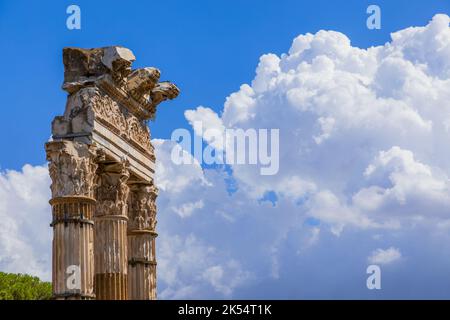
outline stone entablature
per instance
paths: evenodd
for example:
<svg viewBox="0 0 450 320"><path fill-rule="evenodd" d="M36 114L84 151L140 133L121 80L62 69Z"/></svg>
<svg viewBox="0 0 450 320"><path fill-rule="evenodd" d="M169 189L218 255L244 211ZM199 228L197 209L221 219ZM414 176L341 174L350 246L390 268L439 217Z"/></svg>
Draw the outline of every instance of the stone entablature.
<svg viewBox="0 0 450 320"><path fill-rule="evenodd" d="M143 179L152 179L155 168L155 160L154 151L150 141L150 132L147 125L147 121L155 118L156 108L163 101L176 98L180 91L174 84L167 82L159 82L160 72L157 68L143 68L132 71L131 66L135 58L131 50L121 47L108 47L97 49L66 48L63 52L65 71L63 87L69 94L64 115L56 117L52 124L52 134L54 140L68 140L81 142L87 144L95 144L99 147L103 147L108 156L118 161L125 158L129 161L130 167L136 171L136 175Z"/></svg>

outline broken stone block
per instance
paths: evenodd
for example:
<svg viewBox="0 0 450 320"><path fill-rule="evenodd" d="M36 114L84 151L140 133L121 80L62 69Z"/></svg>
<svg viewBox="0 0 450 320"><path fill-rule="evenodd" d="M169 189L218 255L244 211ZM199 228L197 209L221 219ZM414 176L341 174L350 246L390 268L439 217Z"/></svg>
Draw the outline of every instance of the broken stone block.
<svg viewBox="0 0 450 320"><path fill-rule="evenodd" d="M52 133L54 137L61 137L67 135L70 131L70 125L68 121L62 116L58 116L56 117L55 117L52 123Z"/></svg>
<svg viewBox="0 0 450 320"><path fill-rule="evenodd" d="M90 78L95 78L108 72L106 66L100 61L102 60L104 48L90 49L73 48L69 47L63 49L64 77L64 83L73 82L84 81Z"/></svg>
<svg viewBox="0 0 450 320"><path fill-rule="evenodd" d="M131 73L131 67L132 63L136 59L132 51L127 48L116 46L104 48L103 56L101 60L103 64L110 70L114 80L121 80L126 77Z"/></svg>

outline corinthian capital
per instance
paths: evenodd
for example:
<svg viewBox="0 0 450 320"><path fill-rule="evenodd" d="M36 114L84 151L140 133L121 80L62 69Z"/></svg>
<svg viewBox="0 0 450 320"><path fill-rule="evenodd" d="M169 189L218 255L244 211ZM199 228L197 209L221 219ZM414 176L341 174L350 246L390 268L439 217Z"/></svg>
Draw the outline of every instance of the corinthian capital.
<svg viewBox="0 0 450 320"><path fill-rule="evenodd" d="M129 189L127 183L129 176L128 164L125 162L104 162L99 164L99 167L97 172L96 191L95 193L97 202L96 209L96 216L111 215L115 215L126 216L127 212L127 204Z"/></svg>
<svg viewBox="0 0 450 320"><path fill-rule="evenodd" d="M53 198L67 196L80 196L93 197L93 190L95 173L97 166L94 160L96 153L96 148L90 145L69 141L55 141L45 144L48 163L49 161L49 171L52 182L51 189Z"/></svg>
<svg viewBox="0 0 450 320"><path fill-rule="evenodd" d="M129 222L128 226L130 231L135 231L144 230L155 231L156 227L156 200L158 191L154 184L142 183L135 183L130 185L129 210Z"/></svg>

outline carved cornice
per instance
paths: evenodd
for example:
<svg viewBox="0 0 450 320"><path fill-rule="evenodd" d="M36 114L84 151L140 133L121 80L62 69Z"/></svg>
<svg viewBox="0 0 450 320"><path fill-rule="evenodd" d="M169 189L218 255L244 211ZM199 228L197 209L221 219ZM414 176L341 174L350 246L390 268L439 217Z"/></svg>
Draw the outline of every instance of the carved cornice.
<svg viewBox="0 0 450 320"><path fill-rule="evenodd" d="M149 153L153 154L153 147L150 141L150 132L146 123L138 118L132 113L124 112L120 104L115 101L107 95L103 94L96 90L95 93L90 95L88 99L86 99L86 104L91 106L95 113L95 118L114 133L126 140L135 147L145 153Z"/></svg>
<svg viewBox="0 0 450 320"><path fill-rule="evenodd" d="M112 98L100 88L96 87L88 87L80 90L70 96L67 104L65 113L63 117L56 117L53 122L53 135L54 139L69 139L83 137L89 138L92 133L96 130L95 121L101 124L110 131L121 138L148 157L149 159L154 161L154 149L150 141L150 131L145 121L140 120L131 112Z"/></svg>
<svg viewBox="0 0 450 320"><path fill-rule="evenodd" d="M174 84L163 81L159 82L160 71L153 67L133 69L132 64L135 59L134 54L129 49L118 46L88 49L74 48L64 48L63 57L65 70L63 87L69 94L64 115L55 117L52 126L52 135L54 140L63 140L80 142L86 144L95 144L108 150L111 157L117 161L121 159L129 159L131 171L141 179L149 181L153 178L155 162L154 148L151 143L150 131L148 127L148 120L154 119L157 107L161 102L178 97L179 90Z"/></svg>
<svg viewBox="0 0 450 320"><path fill-rule="evenodd" d="M129 49L117 46L111 47L92 49L70 48L65 48L63 51L65 70L65 79L62 88L72 94L85 87L96 86L101 88L116 101L124 106L140 120L145 120L154 119L157 107L161 102L175 98L179 95L179 90L176 85L168 82L159 82L160 72L157 68L143 68L132 70L132 64L135 59L134 55Z"/></svg>
<svg viewBox="0 0 450 320"><path fill-rule="evenodd" d="M151 112L151 104L143 99L137 100L129 94L121 87L117 86L109 75L106 75L99 78L95 83L106 93L112 98L125 107L133 114L140 119L145 120L151 119L155 116Z"/></svg>

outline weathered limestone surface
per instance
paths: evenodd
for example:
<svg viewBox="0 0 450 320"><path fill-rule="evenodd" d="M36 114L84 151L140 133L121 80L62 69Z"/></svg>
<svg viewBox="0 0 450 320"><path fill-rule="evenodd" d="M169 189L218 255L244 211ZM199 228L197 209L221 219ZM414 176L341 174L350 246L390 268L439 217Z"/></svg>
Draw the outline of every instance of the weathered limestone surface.
<svg viewBox="0 0 450 320"><path fill-rule="evenodd" d="M156 299L156 259L155 254L157 189L154 185L155 157L147 121L155 118L157 106L163 101L176 98L180 92L174 84L160 81L160 70L151 67L132 70L135 55L127 48L117 46L94 49L68 48L63 49L64 75L63 89L69 93L64 115L55 117L52 123L52 141L46 144L46 149L51 180L54 239L53 244L53 296L58 299ZM68 286L68 281L74 277L67 272L74 266L80 269L80 280L75 289Z"/></svg>
<svg viewBox="0 0 450 320"><path fill-rule="evenodd" d="M67 141L54 141L46 144L47 159L49 162L49 173L52 180L51 189L53 198L68 196L78 196L93 197L94 187L94 180L97 168L97 164L93 161L96 155L96 148L91 145Z"/></svg>
<svg viewBox="0 0 450 320"><path fill-rule="evenodd" d="M130 175L125 163L116 162L108 163L100 163L97 179L96 198L97 199L95 215L95 287L98 300L126 300L128 295L127 290L127 241L126 237L128 216L127 218L129 188L127 184Z"/></svg>
<svg viewBox="0 0 450 320"><path fill-rule="evenodd" d="M117 160L127 157L131 167L141 179L150 180L154 172L154 155L153 148L150 143L150 134L146 121L155 117L157 105L166 100L175 98L179 93L178 88L173 84L166 82L159 82L160 72L157 68L146 68L131 70L131 64L135 59L133 53L128 49L120 47L107 47L109 48L92 49L66 48L63 53L65 72L63 88L69 95L64 115L54 119L52 126L53 135L55 139L68 139L89 144L96 143L99 147L103 147L109 156Z"/></svg>
<svg viewBox="0 0 450 320"><path fill-rule="evenodd" d="M156 199L158 191L156 187L152 184L142 183L135 183L130 185L129 208L128 239L128 288L129 298L135 300L145 300L156 299L156 259L155 255L156 223Z"/></svg>
<svg viewBox="0 0 450 320"><path fill-rule="evenodd" d="M47 159L49 163L49 172L52 179L51 189L53 198L50 202L53 213L52 225L54 232L52 247L53 265L53 274L52 278L54 298L59 299L90 299L95 298L93 276L94 272L93 255L94 238L93 227L93 215L95 200L93 196L94 188L94 179L97 167L94 159L96 155L96 149L92 146L75 142L65 141L54 141L46 144ZM77 266L80 271L80 286L76 288L68 287L66 270L72 266Z"/></svg>

